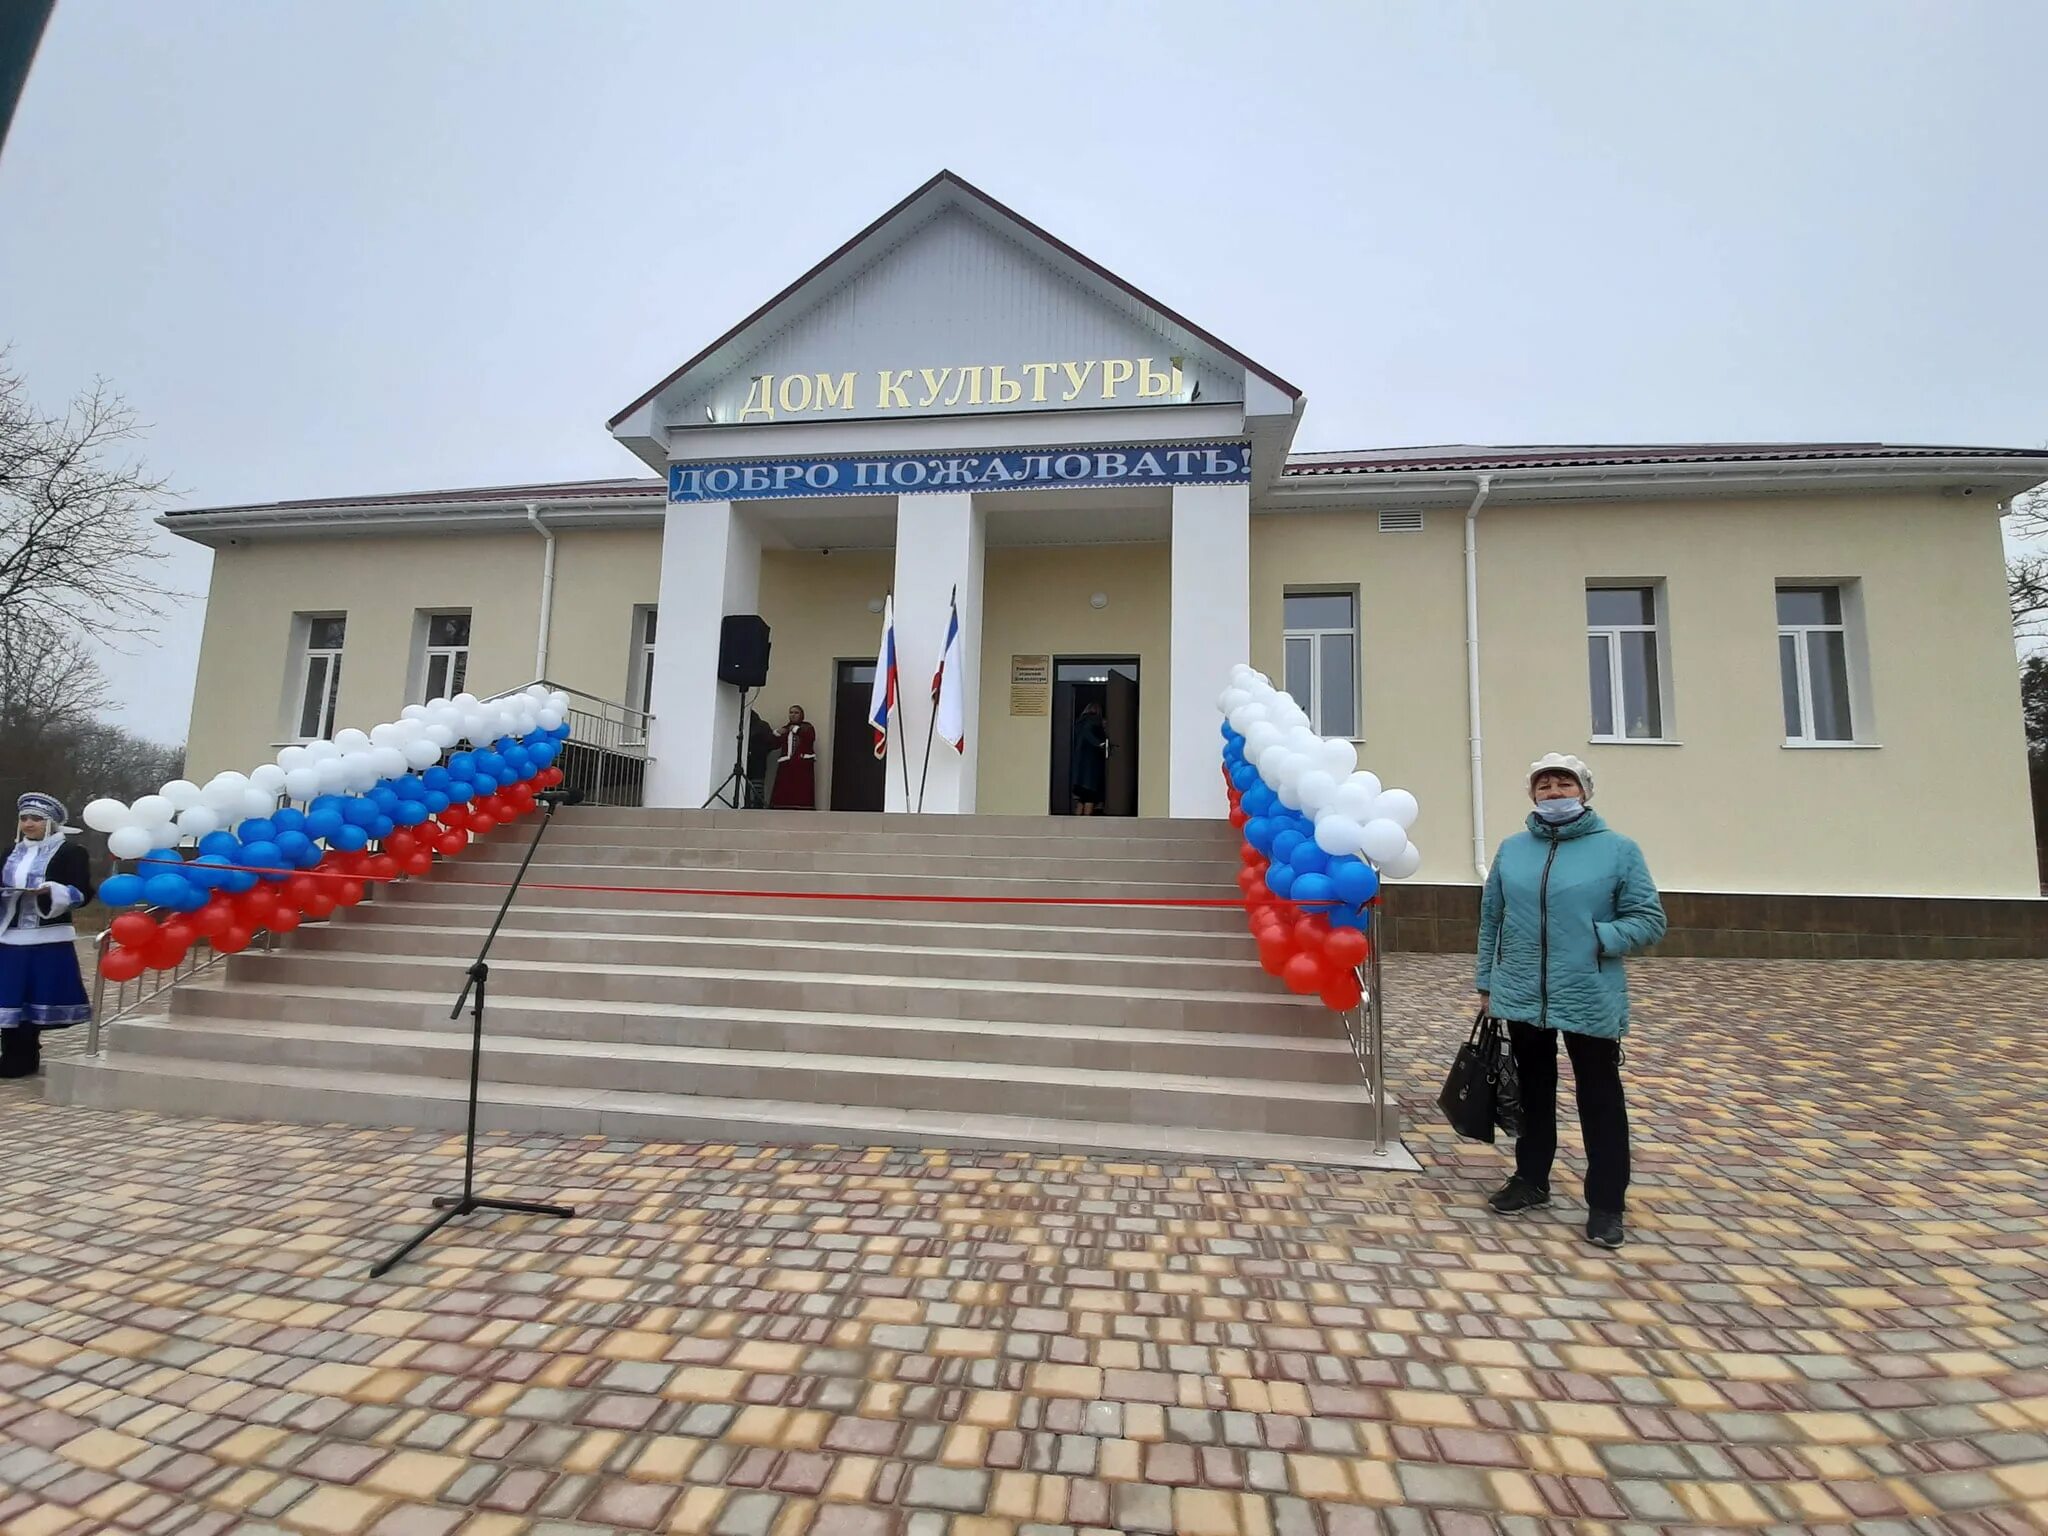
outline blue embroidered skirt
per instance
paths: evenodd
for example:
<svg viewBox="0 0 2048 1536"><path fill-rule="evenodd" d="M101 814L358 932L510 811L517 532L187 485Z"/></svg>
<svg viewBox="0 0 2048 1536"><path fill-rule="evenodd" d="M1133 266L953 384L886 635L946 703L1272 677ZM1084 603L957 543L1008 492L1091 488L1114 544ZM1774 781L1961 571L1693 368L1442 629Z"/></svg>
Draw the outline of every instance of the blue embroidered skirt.
<svg viewBox="0 0 2048 1536"><path fill-rule="evenodd" d="M0 1028L56 1029L87 1022L91 1011L73 944L67 941L21 945L0 944Z"/></svg>

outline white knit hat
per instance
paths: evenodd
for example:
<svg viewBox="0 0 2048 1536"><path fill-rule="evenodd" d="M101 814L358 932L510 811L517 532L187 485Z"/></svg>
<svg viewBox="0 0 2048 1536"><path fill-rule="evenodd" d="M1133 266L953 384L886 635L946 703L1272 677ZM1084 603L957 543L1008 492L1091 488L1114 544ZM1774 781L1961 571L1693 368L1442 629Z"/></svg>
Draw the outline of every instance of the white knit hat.
<svg viewBox="0 0 2048 1536"><path fill-rule="evenodd" d="M1532 785L1537 777L1548 772L1568 773L1577 779L1582 787L1584 799L1589 803L1594 793L1594 779L1590 768L1579 758L1574 755L1552 752L1544 755L1529 766L1527 781Z"/></svg>

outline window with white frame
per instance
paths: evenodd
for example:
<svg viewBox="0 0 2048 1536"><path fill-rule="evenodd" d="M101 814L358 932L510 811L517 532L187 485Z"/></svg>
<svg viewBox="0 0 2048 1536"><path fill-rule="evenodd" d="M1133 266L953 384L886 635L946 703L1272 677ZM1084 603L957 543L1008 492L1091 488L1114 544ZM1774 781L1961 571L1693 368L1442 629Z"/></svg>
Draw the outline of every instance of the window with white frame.
<svg viewBox="0 0 2048 1536"><path fill-rule="evenodd" d="M1359 736L1357 595L1350 591L1289 591L1283 599L1285 689L1307 713L1318 735L1353 739Z"/></svg>
<svg viewBox="0 0 2048 1536"><path fill-rule="evenodd" d="M1790 744L1854 741L1850 635L1844 588L1838 584L1780 585L1776 593L1781 691L1785 739Z"/></svg>
<svg viewBox="0 0 2048 1536"><path fill-rule="evenodd" d="M1585 592L1592 738L1605 741L1662 740L1665 735L1664 687L1658 585L1590 585Z"/></svg>
<svg viewBox="0 0 2048 1536"><path fill-rule="evenodd" d="M301 615L299 620L304 638L293 717L297 736L304 741L327 737L333 733L346 627L345 615Z"/></svg>
<svg viewBox="0 0 2048 1536"><path fill-rule="evenodd" d="M656 637L658 610L652 606L642 611L638 649L638 664L639 668L637 697L638 707L644 714L651 714L652 687L656 652Z"/></svg>
<svg viewBox="0 0 2048 1536"><path fill-rule="evenodd" d="M464 692L470 651L471 615L465 611L426 614L424 637L425 646L421 676L422 680L421 703L452 697Z"/></svg>

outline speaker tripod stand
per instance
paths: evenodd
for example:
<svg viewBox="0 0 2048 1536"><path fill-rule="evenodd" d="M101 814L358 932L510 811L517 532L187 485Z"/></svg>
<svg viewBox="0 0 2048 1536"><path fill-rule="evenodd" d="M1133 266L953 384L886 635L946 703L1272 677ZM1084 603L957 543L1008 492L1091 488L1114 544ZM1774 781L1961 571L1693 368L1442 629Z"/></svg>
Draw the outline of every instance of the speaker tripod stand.
<svg viewBox="0 0 2048 1536"><path fill-rule="evenodd" d="M745 749L748 714L748 689L743 685L737 685L739 694L735 740L735 759L733 767L724 781L711 792L700 808L707 808L713 804L722 804L736 810L747 808L746 803L748 783L745 771Z"/></svg>

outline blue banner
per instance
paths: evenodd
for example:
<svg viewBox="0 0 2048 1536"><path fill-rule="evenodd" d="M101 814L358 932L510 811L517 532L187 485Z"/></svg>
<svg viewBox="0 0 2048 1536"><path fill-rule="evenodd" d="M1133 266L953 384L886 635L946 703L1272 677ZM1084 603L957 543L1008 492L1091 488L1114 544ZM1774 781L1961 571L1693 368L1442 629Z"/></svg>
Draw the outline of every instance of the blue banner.
<svg viewBox="0 0 2048 1536"><path fill-rule="evenodd" d="M678 504L755 499L1148 485L1243 484L1250 480L1250 446L1246 443L1203 443L1166 446L1008 451L671 465L668 501Z"/></svg>

